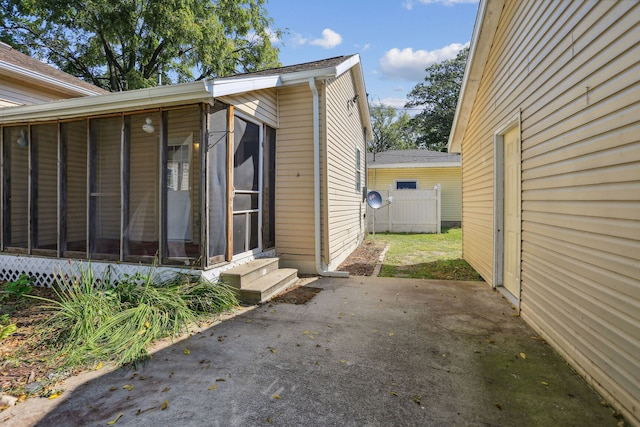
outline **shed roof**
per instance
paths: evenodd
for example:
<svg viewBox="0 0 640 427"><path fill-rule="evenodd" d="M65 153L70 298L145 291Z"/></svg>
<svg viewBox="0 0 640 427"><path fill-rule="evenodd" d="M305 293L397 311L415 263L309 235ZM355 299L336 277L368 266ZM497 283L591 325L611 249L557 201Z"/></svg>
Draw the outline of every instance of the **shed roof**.
<svg viewBox="0 0 640 427"><path fill-rule="evenodd" d="M455 154L419 149L413 149L409 150L392 150L376 153L367 153L367 168L412 168L435 167L461 167L461 159L460 154Z"/></svg>
<svg viewBox="0 0 640 427"><path fill-rule="evenodd" d="M71 93L76 96L81 96L101 94L105 94L109 92L101 88L55 68L39 60L24 54L5 43L0 42L0 73L31 82L48 86L52 86L62 91Z"/></svg>

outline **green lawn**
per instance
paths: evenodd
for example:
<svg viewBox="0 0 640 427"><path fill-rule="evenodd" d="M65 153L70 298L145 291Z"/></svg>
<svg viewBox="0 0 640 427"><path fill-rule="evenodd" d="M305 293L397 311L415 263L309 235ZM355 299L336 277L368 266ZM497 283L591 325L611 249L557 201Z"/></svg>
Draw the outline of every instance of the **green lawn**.
<svg viewBox="0 0 640 427"><path fill-rule="evenodd" d="M385 257L383 266L380 273L380 277L400 277L445 280L482 280L478 273L462 258L462 232L460 228L443 229L442 234L402 234L376 233L375 240L390 243L390 247ZM370 234L369 239L373 238Z"/></svg>

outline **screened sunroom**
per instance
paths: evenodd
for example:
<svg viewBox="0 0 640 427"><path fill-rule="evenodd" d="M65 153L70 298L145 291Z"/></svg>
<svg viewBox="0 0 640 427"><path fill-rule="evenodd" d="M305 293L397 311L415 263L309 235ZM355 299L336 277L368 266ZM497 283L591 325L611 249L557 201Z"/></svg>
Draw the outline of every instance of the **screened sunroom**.
<svg viewBox="0 0 640 427"><path fill-rule="evenodd" d="M0 170L0 234L0 280L13 280L28 267L43 285L66 260L89 260L96 265L121 265L127 272L127 266L152 265L207 270L244 257L261 256L274 246L275 129L254 117L237 111L227 103L215 100L207 84L199 83L88 97L33 106L0 109L2 162Z"/></svg>

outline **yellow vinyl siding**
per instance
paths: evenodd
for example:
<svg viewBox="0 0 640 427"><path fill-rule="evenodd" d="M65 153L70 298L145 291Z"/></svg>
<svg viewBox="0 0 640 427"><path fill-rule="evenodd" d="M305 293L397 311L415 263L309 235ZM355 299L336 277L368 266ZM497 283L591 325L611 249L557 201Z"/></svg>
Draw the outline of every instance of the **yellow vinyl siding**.
<svg viewBox="0 0 640 427"><path fill-rule="evenodd" d="M277 130L276 155L276 254L280 257L282 266L297 266L310 272L314 264L314 204L313 181L313 143L312 94L307 84L279 90L278 96L279 102L279 126Z"/></svg>
<svg viewBox="0 0 640 427"><path fill-rule="evenodd" d="M328 80L326 88L326 124L323 128L327 130L326 139L326 178L322 181L327 184L323 194L326 199L323 203L327 217L325 235L328 235L328 245L322 253L326 256L328 250L329 259L323 261L332 268L336 268L363 239L365 223L363 216L365 211L361 189L364 185L365 161L365 144L358 103L348 101L353 99L356 93L350 70L335 79ZM356 148L360 154L360 191L356 190Z"/></svg>
<svg viewBox="0 0 640 427"><path fill-rule="evenodd" d="M382 168L370 168L368 171L368 184L370 190L388 190L390 185L395 190L395 184L397 180L418 180L418 190L426 190L433 189L435 185L439 183L441 185L442 221L460 222L461 218L462 204L461 167L440 167L418 168Z"/></svg>
<svg viewBox="0 0 640 427"><path fill-rule="evenodd" d="M277 127L277 94L275 89L267 89L263 90L246 92L239 94L220 98L220 100L229 104L234 105L235 109L251 116L263 122L272 127Z"/></svg>
<svg viewBox="0 0 640 427"><path fill-rule="evenodd" d="M521 315L551 343L601 392L638 423L640 417L640 198L640 45L639 2L506 1L462 144L464 257L489 282L493 282L493 134L506 120L517 112L521 113L522 194Z"/></svg>
<svg viewBox="0 0 640 427"><path fill-rule="evenodd" d="M6 76L0 76L0 96L5 102L9 102L14 105L25 105L38 104L76 96L78 95L71 96L62 92L52 90L49 87L37 85L32 82L27 83L10 78Z"/></svg>

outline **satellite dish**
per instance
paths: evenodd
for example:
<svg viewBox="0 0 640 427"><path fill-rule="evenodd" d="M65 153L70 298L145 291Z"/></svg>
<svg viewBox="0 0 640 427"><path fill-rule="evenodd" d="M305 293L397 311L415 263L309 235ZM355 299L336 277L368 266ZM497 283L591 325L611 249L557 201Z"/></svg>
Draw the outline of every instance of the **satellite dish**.
<svg viewBox="0 0 640 427"><path fill-rule="evenodd" d="M370 207L374 209L379 209L382 205L382 197L379 192L375 191L370 191L367 195L367 202Z"/></svg>

